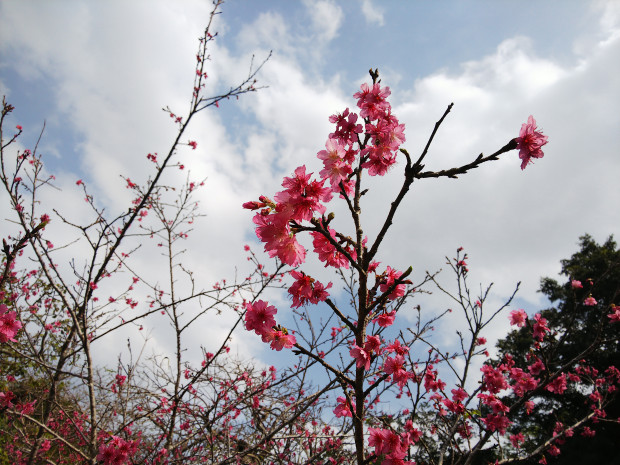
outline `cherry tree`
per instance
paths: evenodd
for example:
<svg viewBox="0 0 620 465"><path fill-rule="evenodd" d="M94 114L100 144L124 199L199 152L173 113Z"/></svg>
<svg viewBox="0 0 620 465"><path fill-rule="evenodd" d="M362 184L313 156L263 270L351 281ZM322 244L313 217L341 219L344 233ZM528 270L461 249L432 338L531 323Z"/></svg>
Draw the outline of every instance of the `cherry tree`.
<svg viewBox="0 0 620 465"><path fill-rule="evenodd" d="M552 437L527 455L532 457L544 451L556 455L561 437L589 420L603 417L604 398L615 394L619 371L612 367L602 375L593 377L582 359L591 348L552 369L545 364L550 347L559 342L539 313L529 319L522 309L510 312L511 322L532 330L533 342L527 365L518 366L508 353L500 362L485 361L479 373L474 370L476 357L489 357L483 330L511 303L514 294L500 307L489 312L485 305L491 287L481 295L472 295L467 282L467 257L460 248L455 258L447 260L457 279L456 292L443 288L434 275L428 273L418 284L411 281L413 267L402 271L381 263L378 255L403 199L416 180L431 178L456 178L513 150L518 150L521 170L543 155L542 148L548 141L531 115L517 136L491 155L480 154L467 164L439 171L426 171L424 163L434 139L454 105L450 104L434 127L418 158L413 158L405 147L405 125L400 123L389 102L390 88L382 85L377 70L370 70L371 81L352 96L357 100L358 113L347 109L328 118L336 127L317 156L324 165L316 177L302 165L281 183L284 189L271 198L264 195L242 206L255 212L256 235L263 243L267 254L296 269L289 272L292 283L288 291L296 308L321 304L333 325L331 335L326 335L328 324L319 318L326 313L315 308L297 313L305 328L298 325L296 333L278 323L277 308L262 300L246 304L245 326L275 350L290 349L319 363L330 379L339 382L342 395L335 400L333 415L349 419L353 424L355 464L381 463L387 465L411 463L472 463L482 457L499 457L503 463L524 458L518 449L524 435L507 435L515 413L536 408L531 399L543 390L562 395L569 383L584 382L605 396L595 399L595 409L575 424L559 427ZM436 320L451 313L452 309L426 323L420 314L417 327L406 332L392 330L398 313L431 281L461 310L465 331L458 332L459 348L447 351L435 344L429 334ZM362 220L366 176L379 177L394 169L402 169L403 175L400 188L374 238L367 237ZM332 266L343 280L344 303L329 295L334 286L302 271L309 253L299 239L305 232L311 236L314 255L328 268ZM345 203L349 226L335 229L335 214L327 210L330 201L337 199ZM381 412L382 399L409 399L399 416ZM509 391L515 396L509 403L501 394ZM615 308L610 308L610 319L615 321ZM442 378L442 373L450 376L450 386ZM399 158L404 166L397 168Z"/></svg>
<svg viewBox="0 0 620 465"><path fill-rule="evenodd" d="M453 107L448 105L416 158L405 147L405 127L392 112L389 88L382 85L378 71L370 69L371 81L354 94L358 107L328 117L335 127L317 156L324 168L314 177L304 165L296 168L273 197L262 195L242 206L254 212L255 231L271 261L269 265L246 245L251 270L244 276L206 285L183 263L184 244L200 214L195 195L205 181L189 177L178 185L167 184L165 175L186 167L179 157L199 146L186 135L190 122L198 113L255 90L259 68L251 67L245 80L221 95L207 96L208 45L218 36L210 30L222 1L216 1L197 52L188 111L164 108L177 132L167 149L145 155L154 168L147 180L124 179L133 200L115 216L99 206L84 180L76 180L90 210L89 218L74 219L71 212L48 208L40 200L55 183L38 150L14 150L23 128L6 129L13 107L4 100L0 120L0 180L10 203L16 234L3 238L3 260L0 287L0 438L7 463L129 463L296 464L319 463L368 464L515 462L524 459L546 460L559 452L563 439L578 431L593 431L617 389L619 374L615 367L593 371L587 357L600 338L568 360L553 360L554 349L563 337L551 331L545 316L511 308L514 293L499 308L489 308L490 287L478 294L470 290L468 257L461 248L447 261L456 278L454 289L444 286L433 272L414 280L413 266L402 271L380 261L388 232L413 184L427 178L457 178L516 149L522 170L543 156L542 148L548 141L531 115L517 136L489 156L481 154L468 163L438 171L424 169L432 143ZM537 409L536 398L544 391L560 397L571 389L592 405L588 412L568 425L561 424L536 447L523 450L524 434L514 429L514 418ZM369 190L367 176L377 179L401 169L403 178L374 237L368 238L362 215ZM505 317L532 335L525 360L504 352L499 360L490 359L484 334L493 319ZM293 362L281 370L230 356L232 334L243 330L253 332L266 344ZM166 326L172 352L148 354L144 346L130 342L113 366L98 364L96 352L131 333L146 334L149 328ZM215 348L190 346L189 331L223 314L233 315L233 322ZM451 303L451 309L430 318L411 301L434 285ZM439 319L458 316L463 323L456 348L439 346L431 334ZM151 253L163 257L162 274L154 278L140 267L139 253ZM284 319L267 297L278 291L290 298L293 318ZM57 223L72 229L75 237L54 245L48 233ZM415 312L416 324L406 330L396 325L404 310ZM607 326L620 320L615 302L606 302ZM344 219L327 210L331 201L344 205ZM325 267L320 277L307 265L311 256ZM57 259L70 249L76 258L67 265ZM598 305L594 294L585 297L584 306Z"/></svg>
<svg viewBox="0 0 620 465"><path fill-rule="evenodd" d="M145 155L154 167L150 176L142 182L123 177L133 200L117 216L102 209L83 180L76 181L90 210L89 218L74 218L71 211L50 208L40 201L54 185L54 176L47 172L38 148L14 151L23 128L7 129L8 116L16 109L3 99L0 126L0 180L14 214L12 222L18 232L3 239L4 256L0 286L0 380L1 437L6 463L22 464L45 463L256 463L258 457L303 462L329 454L338 457L342 428L322 422L322 395L335 385L318 387L303 375L312 360L282 371L239 360L229 354L232 335L242 320L244 303L256 301L267 288L280 286L282 265L266 266L246 247L251 270L245 275L206 286L183 264L184 241L191 233L200 212L195 195L205 182L187 177L182 185L168 185L164 179L185 166L179 157L196 148L199 142L187 138L187 128L198 113L258 90L256 76L263 64L250 68L246 78L221 95L207 95L208 45L218 37L211 29L222 2L216 0L196 54L193 83L187 112L164 108L177 132L168 149ZM189 346L188 331L224 314L233 315L233 324L215 347ZM138 344L135 336L156 327L173 343L172 353L147 354L148 335ZM133 333L125 351L120 346L117 366L102 366L97 356ZM163 257L162 273L154 277L139 258L145 253ZM53 243L47 234L57 223L75 232L63 243ZM69 264L58 262L69 250L76 254Z"/></svg>

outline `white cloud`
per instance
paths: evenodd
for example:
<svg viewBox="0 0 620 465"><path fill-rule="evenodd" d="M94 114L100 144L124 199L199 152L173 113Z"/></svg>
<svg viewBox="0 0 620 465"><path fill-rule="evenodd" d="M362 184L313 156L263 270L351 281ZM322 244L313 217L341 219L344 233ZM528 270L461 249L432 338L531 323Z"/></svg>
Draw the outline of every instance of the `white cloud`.
<svg viewBox="0 0 620 465"><path fill-rule="evenodd" d="M271 11L267 11L259 15L254 22L243 27L238 36L238 40L242 49L255 51L258 48L269 50L276 49L281 53L286 54L294 53L294 48L292 42L289 29L285 20L281 14Z"/></svg>
<svg viewBox="0 0 620 465"><path fill-rule="evenodd" d="M336 4L329 0L317 0L319 1L306 0L304 2L311 19L317 35L322 42L328 42L334 39L337 35L343 20L343 13L341 8Z"/></svg>
<svg viewBox="0 0 620 465"><path fill-rule="evenodd" d="M615 31L617 32L620 27L620 3L614 0L598 0L593 5L595 9L601 11L601 16L600 23L602 28L605 33L609 33Z"/></svg>
<svg viewBox="0 0 620 465"><path fill-rule="evenodd" d="M384 26L384 14L383 10L379 7L371 0L362 0L362 12L365 18L368 23L374 23L380 26Z"/></svg>

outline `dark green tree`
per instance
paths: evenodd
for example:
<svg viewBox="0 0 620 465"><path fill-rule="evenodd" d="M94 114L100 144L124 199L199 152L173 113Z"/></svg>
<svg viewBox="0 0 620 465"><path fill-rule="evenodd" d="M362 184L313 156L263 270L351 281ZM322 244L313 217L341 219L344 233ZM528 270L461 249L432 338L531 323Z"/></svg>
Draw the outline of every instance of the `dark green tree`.
<svg viewBox="0 0 620 465"><path fill-rule="evenodd" d="M553 306L540 312L548 321L548 325L555 338L555 343L543 347L546 369L550 372L560 369L575 360L587 359L587 367L594 369L583 373L583 377L595 378L602 375L611 366L620 367L620 324L613 323L608 316L614 304L620 306L620 251L612 236L600 245L588 234L580 238L580 250L567 259L561 261L564 283L551 278L542 278L540 291L548 298ZM620 398L614 393L605 392L604 410L607 416L586 424L595 434L584 428L585 423L576 427L571 438L561 438L557 444L561 449L561 454L554 459L547 454L546 459L550 463L565 464L620 464L620 449L617 444L620 437ZM576 382L561 396L544 390L532 399L537 405L530 415L524 413L514 418L513 433L523 433L527 439L522 449L533 452L544 443L559 422L566 426L572 425L593 412L586 385ZM510 333L505 339L499 341L500 357L510 354L519 366L527 362L529 351L533 344L531 328L525 327ZM538 463L541 455L537 454L522 464Z"/></svg>

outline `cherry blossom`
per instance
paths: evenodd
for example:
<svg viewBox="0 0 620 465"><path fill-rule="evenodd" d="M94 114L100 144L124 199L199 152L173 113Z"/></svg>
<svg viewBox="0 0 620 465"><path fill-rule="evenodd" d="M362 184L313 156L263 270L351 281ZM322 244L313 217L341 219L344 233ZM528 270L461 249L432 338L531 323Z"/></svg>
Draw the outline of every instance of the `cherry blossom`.
<svg viewBox="0 0 620 465"><path fill-rule="evenodd" d="M588 296L584 301L584 305L589 306L596 306L597 304L597 302L595 298L591 296Z"/></svg>
<svg viewBox="0 0 620 465"><path fill-rule="evenodd" d="M16 342L15 337L17 333L22 327L22 323L17 320L17 313L14 311L9 312L8 307L4 304L0 304L0 343L5 343L9 341Z"/></svg>
<svg viewBox="0 0 620 465"><path fill-rule="evenodd" d="M277 312L276 308L267 304L267 303L261 300L257 300L254 304L246 303L245 325L247 330L254 330L257 334L262 335L271 331L271 328L276 325L274 316Z"/></svg>
<svg viewBox="0 0 620 465"><path fill-rule="evenodd" d="M521 166L522 171L532 160L532 158L542 158L544 155L541 149L548 142L548 137L542 134L537 128L535 119L530 115L527 122L523 124L518 137L516 138L517 148L519 151L519 157L522 161Z"/></svg>
<svg viewBox="0 0 620 465"><path fill-rule="evenodd" d="M526 312L522 309L518 309L520 310L515 310L511 311L509 316L510 322L511 325L515 325L519 327L524 327L527 319L527 315Z"/></svg>

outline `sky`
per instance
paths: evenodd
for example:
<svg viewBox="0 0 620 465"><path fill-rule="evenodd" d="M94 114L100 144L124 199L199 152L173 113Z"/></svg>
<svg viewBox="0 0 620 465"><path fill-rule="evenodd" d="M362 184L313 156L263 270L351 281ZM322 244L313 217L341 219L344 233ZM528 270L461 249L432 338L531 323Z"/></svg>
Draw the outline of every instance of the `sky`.
<svg viewBox="0 0 620 465"><path fill-rule="evenodd" d="M183 146L177 155L187 170L170 179L178 183L189 170L193 179L207 179L198 194L205 217L198 219L187 242L187 262L204 288L247 267L243 244L262 250L253 233L251 213L242 209L241 203L280 191L282 179L303 163L315 174L322 168L316 157L333 129L327 117L357 104L352 95L369 79L368 68L379 68L382 84L390 87L393 112L406 127L406 150L419 155L435 124L452 101L455 105L436 137L426 161L427 169L438 170L468 163L480 153L491 154L513 138L531 114L549 138L544 157L522 171L516 150L459 178L416 181L396 217L379 260L400 270L412 265L414 282L422 279L426 271L444 270L439 279L449 287L454 282L444 263L462 245L468 254L472 289L494 283L490 306L500 304L522 282L515 307L523 308L531 314L548 304L537 291L541 276L557 276L561 260L576 252L578 238L587 232L600 242L620 231L620 115L620 1L372 1L232 1L224 3L214 26L219 33L210 50L208 92L220 93L244 78L250 69L272 55L258 74L259 91L201 113L188 128L188 139L199 143L195 151ZM24 126L21 148L33 147L45 121L45 131L39 150L60 191L51 191L42 204L61 205L77 219L87 212L76 180L83 179L101 207L112 213L126 211L130 196L120 175L143 182L152 171L146 153L166 153L176 132L162 106L184 115L189 105L198 39L208 20L210 1L167 1L45 2L0 0L0 91L15 108L10 124ZM403 160L385 178L371 180L371 191L362 207L366 234L375 235L402 179ZM229 319L199 327L187 344L206 344L221 335ZM274 356L255 338L237 337L237 351L271 360ZM429 316L446 309L451 303L437 293L419 298ZM456 317L443 323L444 342L451 339L460 321ZM163 351L169 348L166 336L155 328L150 336ZM505 316L487 334L491 341L507 329ZM55 220L47 233L61 242L65 233ZM343 208L332 204L340 227L349 228ZM158 269L152 256L140 258L146 274ZM286 292L271 296L286 314ZM3 200L1 209L4 229L11 214ZM308 263L311 275L326 273L317 263ZM410 325L412 312L403 312L402 326Z"/></svg>

